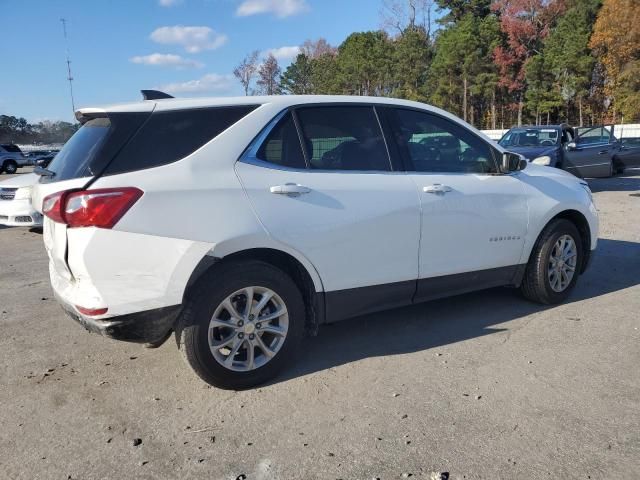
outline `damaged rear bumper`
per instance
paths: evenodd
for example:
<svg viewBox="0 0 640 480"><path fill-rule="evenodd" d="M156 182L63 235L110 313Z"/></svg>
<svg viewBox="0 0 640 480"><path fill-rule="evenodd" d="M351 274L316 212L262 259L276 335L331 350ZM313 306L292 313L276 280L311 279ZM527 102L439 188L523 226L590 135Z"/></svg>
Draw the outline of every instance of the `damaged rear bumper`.
<svg viewBox="0 0 640 480"><path fill-rule="evenodd" d="M57 300L67 315L90 332L99 334L116 340L139 343L154 343L163 340L173 328L181 310L181 305L170 306L108 318L93 318L81 314L72 306L63 300L60 296L56 295Z"/></svg>

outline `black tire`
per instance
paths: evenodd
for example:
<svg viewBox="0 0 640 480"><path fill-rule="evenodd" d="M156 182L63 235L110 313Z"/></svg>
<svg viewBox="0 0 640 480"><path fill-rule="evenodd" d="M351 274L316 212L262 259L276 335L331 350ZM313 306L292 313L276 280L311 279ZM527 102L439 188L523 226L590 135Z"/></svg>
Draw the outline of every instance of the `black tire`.
<svg viewBox="0 0 640 480"><path fill-rule="evenodd" d="M605 178L610 178L614 176L615 172L613 159L611 159L609 165L609 169L608 173Z"/></svg>
<svg viewBox="0 0 640 480"><path fill-rule="evenodd" d="M613 164L614 174L619 175L623 174L624 172L624 164L616 157L614 157L613 162Z"/></svg>
<svg viewBox="0 0 640 480"><path fill-rule="evenodd" d="M8 160L3 163L2 168L0 171L3 171L8 174L15 174L17 171L18 166L16 162L12 160Z"/></svg>
<svg viewBox="0 0 640 480"><path fill-rule="evenodd" d="M580 235L577 228L571 221L564 219L555 219L549 223L541 233L532 250L521 287L521 291L526 298L532 301L543 304L558 304L565 300L575 286L583 259L583 247ZM556 242L562 235L569 235L575 242L577 254L575 271L571 280L566 288L560 292L554 291L549 280L548 267L551 253Z"/></svg>
<svg viewBox="0 0 640 480"><path fill-rule="evenodd" d="M284 366L291 364L304 335L305 319L305 307L301 293L291 278L282 271L267 263L259 261L247 260L221 265L205 275L188 294L184 306L176 331L176 337L183 357L201 379L211 385L221 388L239 390L255 387L275 377ZM209 346L209 323L217 307L229 296L235 292L250 286L266 287L276 293L285 304L288 314L288 330L281 347L273 357L261 367L248 371L241 372L228 369L215 359Z"/></svg>

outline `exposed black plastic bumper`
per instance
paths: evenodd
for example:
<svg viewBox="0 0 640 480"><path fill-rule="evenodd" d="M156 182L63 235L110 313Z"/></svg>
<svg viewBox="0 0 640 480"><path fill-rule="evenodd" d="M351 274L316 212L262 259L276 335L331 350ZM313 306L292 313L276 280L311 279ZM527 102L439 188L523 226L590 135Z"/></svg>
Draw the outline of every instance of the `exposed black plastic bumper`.
<svg viewBox="0 0 640 480"><path fill-rule="evenodd" d="M60 304L67 315L80 324L87 330L116 340L139 343L153 343L164 339L169 332L174 326L176 320L181 310L181 305L160 308L104 319L96 319L81 315L58 297Z"/></svg>

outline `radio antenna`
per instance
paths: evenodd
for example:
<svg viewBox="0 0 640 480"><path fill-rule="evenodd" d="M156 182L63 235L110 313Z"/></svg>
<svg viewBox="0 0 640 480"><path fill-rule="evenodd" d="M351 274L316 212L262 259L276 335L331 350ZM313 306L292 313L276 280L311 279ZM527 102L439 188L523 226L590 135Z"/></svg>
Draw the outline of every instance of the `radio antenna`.
<svg viewBox="0 0 640 480"><path fill-rule="evenodd" d="M75 114L75 105L73 89L73 78L70 65L71 63L69 52L68 39L67 35L66 22L66 18L61 18L60 20L62 24L65 43L66 53L66 60L68 76L67 78L69 82L71 100L73 113Z"/></svg>

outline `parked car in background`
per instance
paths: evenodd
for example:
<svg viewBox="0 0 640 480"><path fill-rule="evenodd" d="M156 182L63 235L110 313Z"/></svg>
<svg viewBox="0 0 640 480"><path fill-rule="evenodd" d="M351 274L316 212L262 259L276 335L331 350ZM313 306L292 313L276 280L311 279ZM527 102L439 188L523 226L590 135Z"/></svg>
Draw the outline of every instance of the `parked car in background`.
<svg viewBox="0 0 640 480"><path fill-rule="evenodd" d="M34 150L25 154L31 164L32 165L41 167L46 168L53 158L57 154L58 150Z"/></svg>
<svg viewBox="0 0 640 480"><path fill-rule="evenodd" d="M34 174L23 174L0 182L0 224L10 226L26 226L33 227L42 225L42 215L33 208L31 200L32 187L38 180L38 175Z"/></svg>
<svg viewBox="0 0 640 480"><path fill-rule="evenodd" d="M44 241L50 260L50 277L55 295L70 317L92 331L119 340L159 343L174 330L183 356L203 380L224 388L247 388L271 379L281 368L291 365L305 334L322 324L377 311L486 288L507 285L521 288L525 298L548 305L565 300L587 267L598 240L598 216L587 183L563 171L527 164L521 155L510 153L452 114L424 104L399 99L335 96L289 96L194 99L172 99L160 93L151 100L111 107L80 109L75 116L84 124L57 155L34 188L33 204L45 214Z"/></svg>
<svg viewBox="0 0 640 480"><path fill-rule="evenodd" d="M614 158L616 172L621 173L628 168L640 168L640 137L624 137L620 139L620 147L616 152Z"/></svg>
<svg viewBox="0 0 640 480"><path fill-rule="evenodd" d="M13 144L0 144L0 173L15 174L18 168L30 165L28 157L26 157L18 146Z"/></svg>
<svg viewBox="0 0 640 480"><path fill-rule="evenodd" d="M506 132L498 143L505 148L523 155L532 163L560 168L581 177L608 177L612 175L619 169L616 158L620 149L620 142L614 137L614 125L603 125L573 128L565 124L560 125L515 127Z"/></svg>
<svg viewBox="0 0 640 480"><path fill-rule="evenodd" d="M31 155L34 166L38 166L44 168L48 166L58 152L58 150L49 150L45 151L39 151L32 155Z"/></svg>

